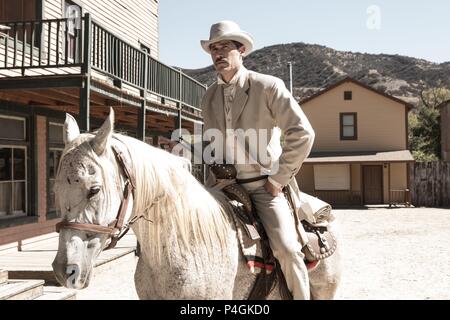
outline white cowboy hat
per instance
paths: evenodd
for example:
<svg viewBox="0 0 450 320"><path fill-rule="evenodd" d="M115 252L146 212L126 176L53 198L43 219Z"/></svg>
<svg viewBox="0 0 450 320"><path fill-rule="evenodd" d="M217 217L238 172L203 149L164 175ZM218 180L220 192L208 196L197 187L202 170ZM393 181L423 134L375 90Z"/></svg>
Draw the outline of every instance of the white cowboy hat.
<svg viewBox="0 0 450 320"><path fill-rule="evenodd" d="M210 36L210 40L201 40L201 45L206 52L210 54L211 53L210 46L212 44L220 41L227 40L236 41L244 45L245 51L243 54L244 57L248 55L253 49L254 41L252 35L240 29L239 25L234 22L230 21L221 21L211 26Z"/></svg>

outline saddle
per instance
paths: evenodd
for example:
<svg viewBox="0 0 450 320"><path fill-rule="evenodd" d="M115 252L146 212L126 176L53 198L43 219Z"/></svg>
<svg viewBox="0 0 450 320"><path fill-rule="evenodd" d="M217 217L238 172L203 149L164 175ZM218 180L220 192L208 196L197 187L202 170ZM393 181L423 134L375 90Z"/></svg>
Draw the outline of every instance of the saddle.
<svg viewBox="0 0 450 320"><path fill-rule="evenodd" d="M235 179L238 175L234 165L224 164L212 164L210 169L218 181L230 181L222 189L223 193L230 199L242 204L241 208L233 206L236 218L239 219L249 237L253 240L260 240L263 257L263 265L275 265L275 272L268 274L266 269L262 269L262 272L258 276L248 300L257 300L266 299L278 281L280 285L280 292L283 298L290 300L292 296L287 287L285 279L278 262L274 257L264 228L260 222L249 195L245 189L240 183L246 183L257 181L256 179L249 179L249 181ZM336 249L336 239L326 226L316 226L311 224L304 220L299 222L296 214L294 214L296 224L298 228L303 228L307 236L307 243L302 243L306 266L316 266L318 262L332 255ZM283 191L293 213L294 203L287 188L286 187Z"/></svg>

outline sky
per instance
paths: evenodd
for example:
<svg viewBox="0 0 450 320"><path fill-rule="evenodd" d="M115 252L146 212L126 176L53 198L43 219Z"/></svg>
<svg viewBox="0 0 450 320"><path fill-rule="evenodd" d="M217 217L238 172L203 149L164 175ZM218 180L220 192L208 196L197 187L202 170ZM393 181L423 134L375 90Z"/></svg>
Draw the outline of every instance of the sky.
<svg viewBox="0 0 450 320"><path fill-rule="evenodd" d="M322 0L220 0L159 0L160 61L169 65L190 69L201 68L211 65L210 57L200 46L200 40L208 40L211 25L221 20L232 20L239 24L242 29L252 34L255 39L255 50L272 45L299 42L323 45L337 50L354 52L396 54L419 58L438 63L450 61L450 1L446 0Z"/></svg>

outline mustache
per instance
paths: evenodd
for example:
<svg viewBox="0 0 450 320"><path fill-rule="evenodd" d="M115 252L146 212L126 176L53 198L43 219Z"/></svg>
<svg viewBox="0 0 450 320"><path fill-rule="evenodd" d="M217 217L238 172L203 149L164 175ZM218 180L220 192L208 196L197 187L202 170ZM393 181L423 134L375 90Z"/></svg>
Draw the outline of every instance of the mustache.
<svg viewBox="0 0 450 320"><path fill-rule="evenodd" d="M214 63L217 64L221 62L226 62L227 64L227 60L224 58L220 57L216 59Z"/></svg>

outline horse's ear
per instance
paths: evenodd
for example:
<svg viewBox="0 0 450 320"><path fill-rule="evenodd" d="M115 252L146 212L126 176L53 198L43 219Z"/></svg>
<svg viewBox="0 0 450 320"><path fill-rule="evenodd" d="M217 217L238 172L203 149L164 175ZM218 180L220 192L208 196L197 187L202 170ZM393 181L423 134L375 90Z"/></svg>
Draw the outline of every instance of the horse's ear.
<svg viewBox="0 0 450 320"><path fill-rule="evenodd" d="M67 113L66 115L66 119L64 125L63 142L64 140L65 145L69 144L75 140L80 134L80 131L77 123L75 119L71 115Z"/></svg>
<svg viewBox="0 0 450 320"><path fill-rule="evenodd" d="M96 135L91 142L91 145L95 153L99 156L100 156L105 152L107 145L108 142L112 135L114 128L114 112L113 108L110 108L110 114L109 116L98 131Z"/></svg>

